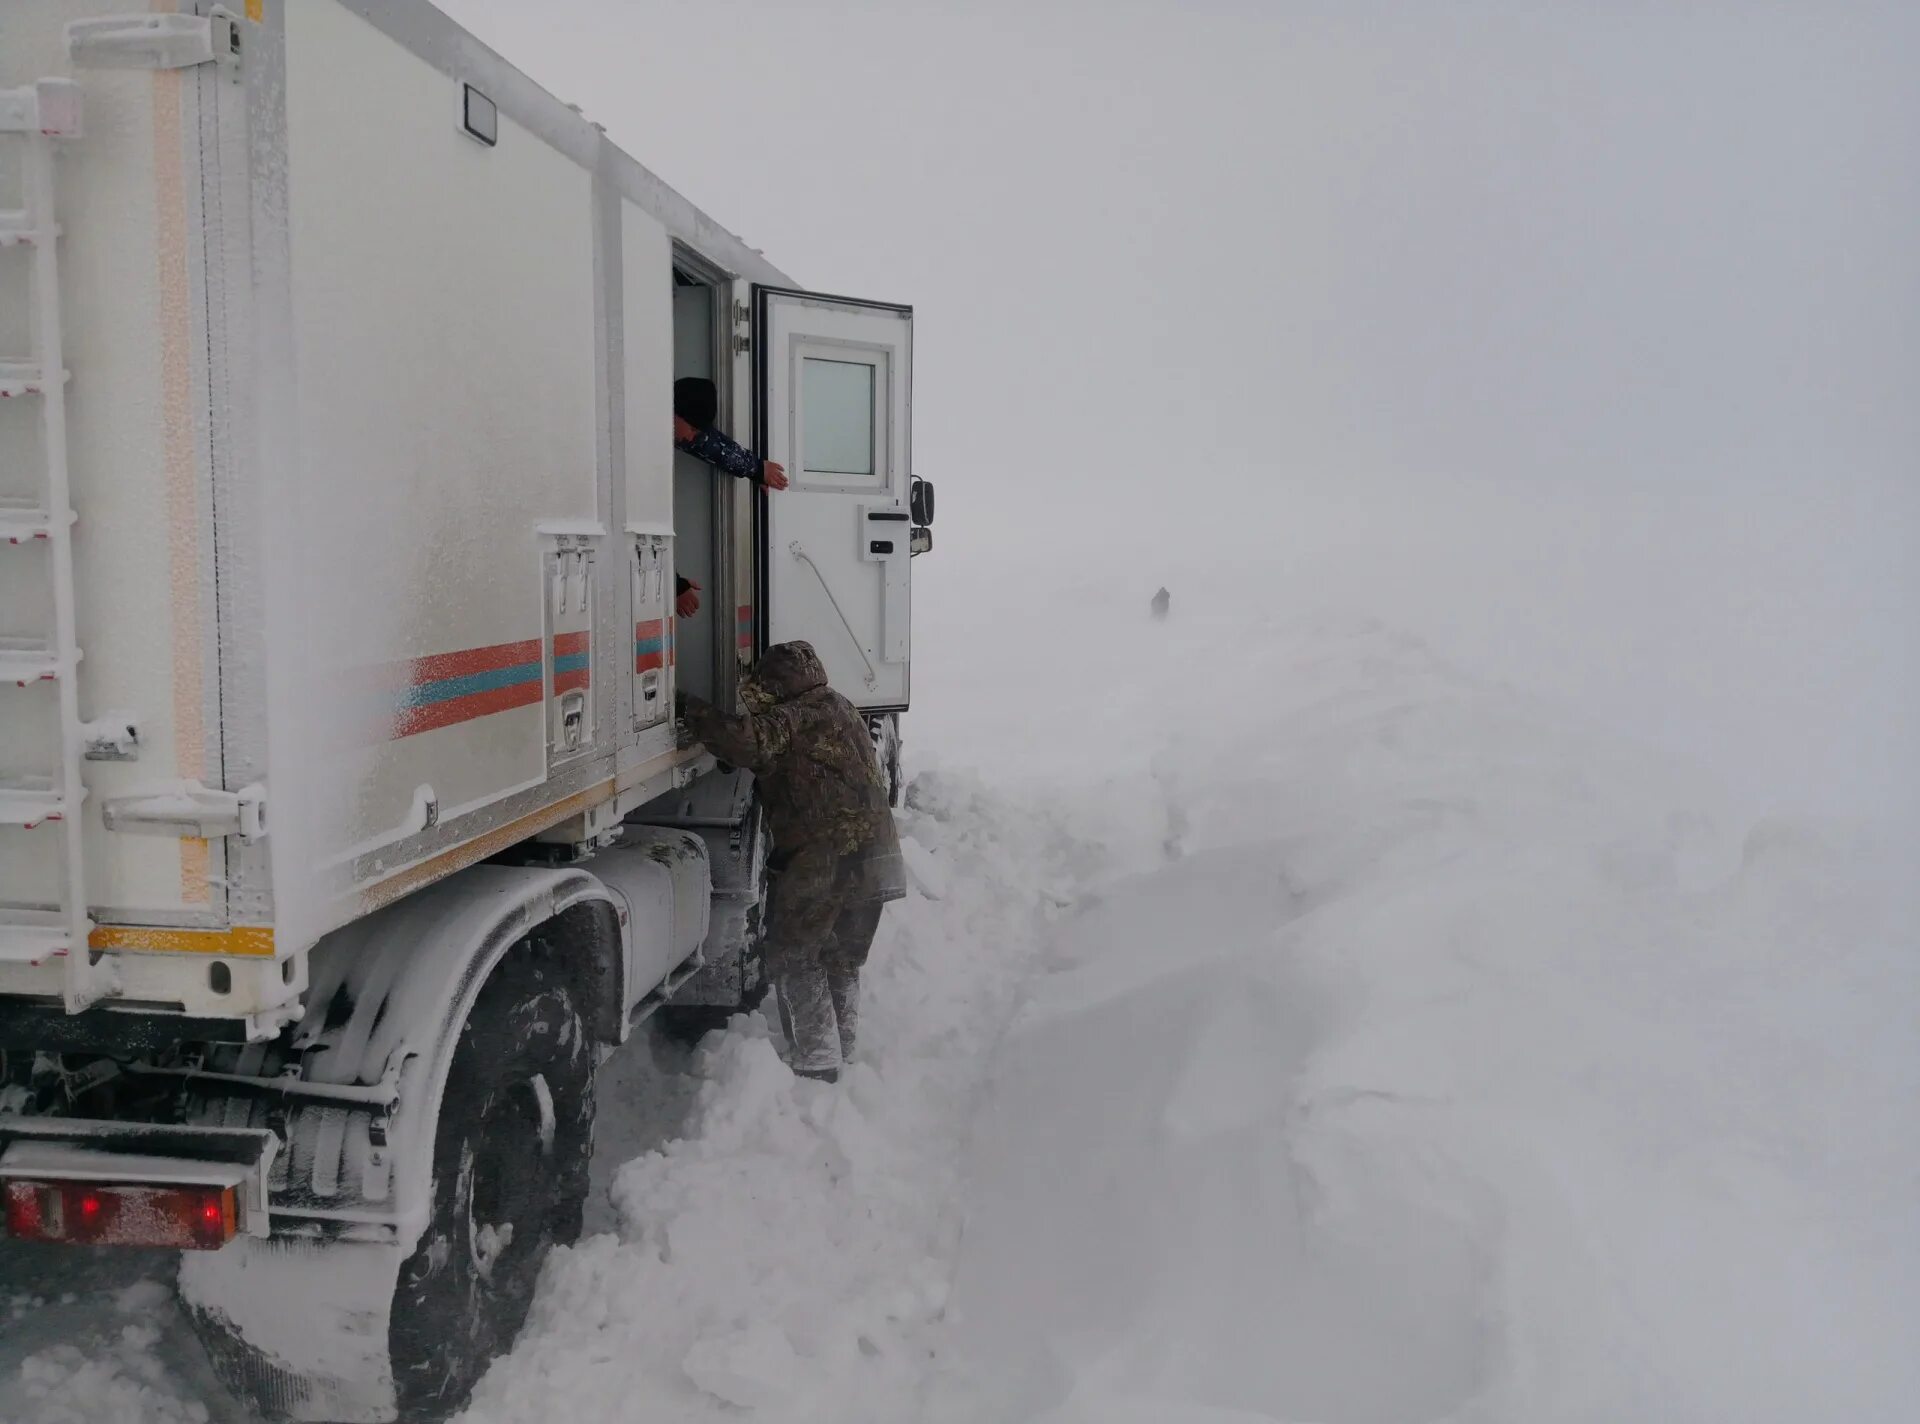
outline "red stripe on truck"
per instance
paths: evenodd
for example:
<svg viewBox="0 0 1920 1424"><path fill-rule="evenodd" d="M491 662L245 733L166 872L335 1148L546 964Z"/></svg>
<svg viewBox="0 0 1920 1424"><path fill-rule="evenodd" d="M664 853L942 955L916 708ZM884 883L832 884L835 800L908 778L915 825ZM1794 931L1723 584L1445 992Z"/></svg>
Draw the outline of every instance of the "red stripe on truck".
<svg viewBox="0 0 1920 1424"><path fill-rule="evenodd" d="M537 704L543 700L543 690L539 681L534 680L486 690L447 700L403 709L395 719L391 736L396 739L513 709Z"/></svg>

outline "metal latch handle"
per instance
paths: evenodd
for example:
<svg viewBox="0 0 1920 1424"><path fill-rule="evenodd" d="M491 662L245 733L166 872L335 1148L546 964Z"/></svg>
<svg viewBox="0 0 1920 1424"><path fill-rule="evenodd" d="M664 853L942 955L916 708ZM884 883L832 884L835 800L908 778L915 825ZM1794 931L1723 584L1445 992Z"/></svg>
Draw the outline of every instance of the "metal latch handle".
<svg viewBox="0 0 1920 1424"><path fill-rule="evenodd" d="M246 844L261 840L267 835L266 788L258 782L234 792L207 787L195 780L153 784L103 802L104 826L111 831L209 839L236 837Z"/></svg>

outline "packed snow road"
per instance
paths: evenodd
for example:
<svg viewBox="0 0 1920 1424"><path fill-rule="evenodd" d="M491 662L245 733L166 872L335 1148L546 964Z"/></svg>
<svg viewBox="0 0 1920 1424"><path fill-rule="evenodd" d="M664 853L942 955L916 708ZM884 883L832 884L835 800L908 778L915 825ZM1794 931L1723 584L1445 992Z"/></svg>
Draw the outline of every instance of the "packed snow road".
<svg viewBox="0 0 1920 1424"><path fill-rule="evenodd" d="M1911 896L1876 871L1888 849L1842 828L1731 816L1721 795L1643 753L1604 745L1512 691L1460 675L1410 639L1371 623L1284 623L1181 608L1165 626L1087 603L1076 649L994 647L993 667L1037 690L1038 707L934 710L904 827L916 884L875 950L860 1062L837 1089L793 1080L757 1019L686 1053L663 1044L630 1049L602 1084L596 1233L552 1261L525 1336L481 1385L467 1423L768 1420L786 1424L1327 1424L1909 1420L1920 1390L1909 1325L1920 1312L1920 1060L1912 1038L1920 987ZM0 1419L35 1424L234 1419L147 1261L7 1252ZM1155 676L1113 680L1145 656Z"/></svg>

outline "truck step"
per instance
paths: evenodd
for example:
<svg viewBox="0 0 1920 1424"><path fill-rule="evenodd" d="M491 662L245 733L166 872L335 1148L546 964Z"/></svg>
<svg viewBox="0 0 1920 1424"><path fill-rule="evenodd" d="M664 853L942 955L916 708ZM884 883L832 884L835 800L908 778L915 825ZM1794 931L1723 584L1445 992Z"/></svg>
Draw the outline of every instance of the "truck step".
<svg viewBox="0 0 1920 1424"><path fill-rule="evenodd" d="M45 394L47 383L39 366L32 362L0 362L0 398ZM59 376L59 381L64 384L68 374L63 370Z"/></svg>
<svg viewBox="0 0 1920 1424"><path fill-rule="evenodd" d="M36 225L33 215L23 209L0 209L0 250L16 246L31 246L39 242L59 237L62 229L56 224L50 224L43 228Z"/></svg>
<svg viewBox="0 0 1920 1424"><path fill-rule="evenodd" d="M70 927L53 911L0 910L0 963L36 965L66 955L71 947L73 937Z"/></svg>
<svg viewBox="0 0 1920 1424"><path fill-rule="evenodd" d="M0 637L0 684L10 683L21 688L42 681L52 681L60 676L61 663L44 640Z"/></svg>
<svg viewBox="0 0 1920 1424"><path fill-rule="evenodd" d="M44 777L0 779L0 826L14 826L32 829L45 823L63 820L69 812L69 798Z"/></svg>

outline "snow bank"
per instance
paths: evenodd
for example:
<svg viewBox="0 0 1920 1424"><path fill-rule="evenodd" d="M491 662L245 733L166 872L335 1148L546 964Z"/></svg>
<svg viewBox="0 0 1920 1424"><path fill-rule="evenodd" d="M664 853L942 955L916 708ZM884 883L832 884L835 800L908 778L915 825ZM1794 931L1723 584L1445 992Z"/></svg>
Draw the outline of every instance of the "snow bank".
<svg viewBox="0 0 1920 1424"><path fill-rule="evenodd" d="M1366 623L1258 629L1196 620L1161 651L1172 684L1205 689L1201 729L1162 717L1160 753L1138 783L1176 786L1196 854L1118 887L1059 929L1035 992L1004 1043L970 1156L970 1208L950 1307L959 1351L944 1361L931 1419L1110 1424L1126 1421L1697 1421L1910 1420L1920 1391L1910 1323L1920 1316L1920 1055L1912 1051L1920 982L1909 907L1874 872L1872 849L1810 824L1725 822L1705 789L1672 769L1572 734L1510 691L1452 674L1414 642ZM1145 690L1132 707L1138 724L1155 725Z"/></svg>

